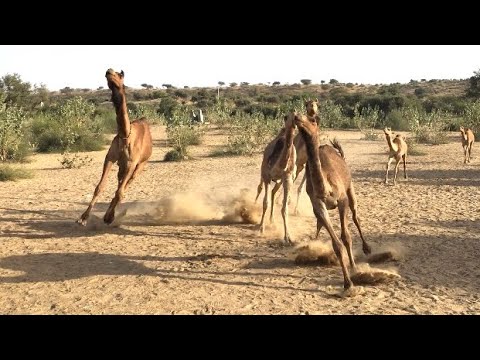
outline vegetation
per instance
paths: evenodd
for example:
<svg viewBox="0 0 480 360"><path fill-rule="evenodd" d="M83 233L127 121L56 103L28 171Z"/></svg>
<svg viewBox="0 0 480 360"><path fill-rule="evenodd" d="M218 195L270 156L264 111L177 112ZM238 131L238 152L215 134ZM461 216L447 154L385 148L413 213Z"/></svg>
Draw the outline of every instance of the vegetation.
<svg viewBox="0 0 480 360"><path fill-rule="evenodd" d="M0 164L0 181L15 181L21 179L25 179L33 177L33 175L31 171L25 169L12 167L4 164Z"/></svg>

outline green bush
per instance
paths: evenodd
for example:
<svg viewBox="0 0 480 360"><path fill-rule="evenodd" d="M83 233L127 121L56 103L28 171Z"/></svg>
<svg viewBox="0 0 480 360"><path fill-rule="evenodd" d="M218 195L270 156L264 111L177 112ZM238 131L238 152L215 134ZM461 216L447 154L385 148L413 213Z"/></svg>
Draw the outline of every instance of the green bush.
<svg viewBox="0 0 480 360"><path fill-rule="evenodd" d="M181 159L185 158L188 154L187 147L191 145L200 145L204 134L203 128L191 124L191 116L189 111L186 107L181 109L174 111L171 118L167 121L167 137L170 145L181 155Z"/></svg>
<svg viewBox="0 0 480 360"><path fill-rule="evenodd" d="M105 143L105 139L102 133L103 127L103 121L95 117L95 107L91 104L80 97L75 97L66 101L63 105L53 109L48 113L38 116L31 122L31 143L34 144L39 152L64 151L94 151L103 149Z"/></svg>
<svg viewBox="0 0 480 360"><path fill-rule="evenodd" d="M184 160L184 155L182 155L179 151L174 149L170 151L165 154L164 161L168 162L175 161L180 161Z"/></svg>
<svg viewBox="0 0 480 360"><path fill-rule="evenodd" d="M389 127L393 130L398 131L409 131L410 129L408 120L404 117L402 111L397 109L393 110L386 116L385 121L385 126Z"/></svg>
<svg viewBox="0 0 480 360"><path fill-rule="evenodd" d="M24 160L28 152L26 150L28 147L24 135L24 131L27 118L25 113L22 108L20 108L14 105L7 106L5 102L6 96L0 92L0 161L20 161Z"/></svg>
<svg viewBox="0 0 480 360"><path fill-rule="evenodd" d="M28 170L19 168L15 168L10 166L4 165L0 165L0 181L15 181L19 179L23 179L32 178L33 176L32 172Z"/></svg>

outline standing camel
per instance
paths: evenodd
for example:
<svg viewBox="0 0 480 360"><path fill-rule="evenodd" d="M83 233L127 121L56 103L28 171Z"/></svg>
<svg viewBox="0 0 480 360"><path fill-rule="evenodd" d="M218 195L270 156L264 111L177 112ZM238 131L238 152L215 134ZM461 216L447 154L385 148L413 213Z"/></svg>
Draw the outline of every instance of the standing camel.
<svg viewBox="0 0 480 360"><path fill-rule="evenodd" d="M464 150L464 163L470 162L471 158L471 153L473 144L475 140L473 132L471 129L467 128L466 129L462 126L461 125L460 130L460 131L462 135L462 146Z"/></svg>
<svg viewBox="0 0 480 360"><path fill-rule="evenodd" d="M333 146L325 145L319 146L318 126L314 118L307 116L294 114L295 122L305 142L307 154L306 175L306 189L311 201L314 213L317 219L317 236L322 226L326 228L331 238L334 251L341 264L344 277L344 288L347 289L353 286L346 263L348 255L352 269L356 268L353 252L351 235L348 229L347 217L348 207L352 211L353 219L362 239L364 253L368 254L372 251L363 236L357 213L357 202L350 171L342 155L343 151L338 142L332 142ZM334 231L328 210L338 208L341 225L341 242Z"/></svg>
<svg viewBox="0 0 480 360"><path fill-rule="evenodd" d="M388 177L389 167L394 158L396 160L395 171L393 183L395 186L399 166L402 159L403 159L404 171L404 178L407 179L406 166L407 149L408 149L407 143L406 143L404 138L399 134L392 140L393 135L390 128L385 128L384 131L389 148L389 155L388 162L386 167L385 184L388 184Z"/></svg>
<svg viewBox="0 0 480 360"><path fill-rule="evenodd" d="M291 114L284 117L285 125L277 137L271 142L267 146L264 153L261 169L261 180L258 186L256 200L257 200L262 190L263 184L265 185L265 193L263 203L263 211L260 226L261 233L264 233L265 227L265 216L268 206L269 188L270 182L276 182L271 193L271 205L270 222L273 222L273 214L275 194L283 184L284 190L284 194L282 210L282 214L284 225L284 241L288 244L293 244L288 229L288 207L289 193L292 186L296 167L296 150L293 142L295 127L294 116Z"/></svg>
<svg viewBox="0 0 480 360"><path fill-rule="evenodd" d="M108 86L112 92L112 101L116 112L117 128L117 134L112 141L111 145L105 158L102 175L100 181L95 189L93 197L87 209L77 222L82 225L86 225L88 219L91 211L97 201L99 196L105 187L108 174L113 164L117 162L119 167L118 176L118 188L104 216L104 222L110 225L113 221L115 216L115 208L124 197L124 193L130 184L143 169L152 153L152 139L149 126L145 118L138 119L130 123L127 109L123 70L119 73L112 69L108 69L106 75Z"/></svg>

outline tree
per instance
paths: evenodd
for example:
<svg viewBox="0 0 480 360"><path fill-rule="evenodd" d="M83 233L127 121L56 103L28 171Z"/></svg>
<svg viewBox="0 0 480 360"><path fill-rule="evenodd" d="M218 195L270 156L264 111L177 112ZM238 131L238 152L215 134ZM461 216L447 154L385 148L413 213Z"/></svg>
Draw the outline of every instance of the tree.
<svg viewBox="0 0 480 360"><path fill-rule="evenodd" d="M279 86L281 83L279 81L275 81L275 83L274 81L272 85L275 86Z"/></svg>
<svg viewBox="0 0 480 360"><path fill-rule="evenodd" d="M144 83L142 84L141 85L141 86L147 89L152 89L153 87L154 86Z"/></svg>
<svg viewBox="0 0 480 360"><path fill-rule="evenodd" d="M0 80L0 91L4 92L6 96L5 101L8 104L14 104L20 106L24 106L28 105L29 98L31 86L31 84L27 82L23 82L19 74L15 73L13 74L8 74L4 76Z"/></svg>
<svg viewBox="0 0 480 360"><path fill-rule="evenodd" d="M35 106L46 103L49 99L50 95L50 93L45 84L42 84L38 85L34 85L34 89L31 96L32 100L32 106Z"/></svg>
<svg viewBox="0 0 480 360"><path fill-rule="evenodd" d="M321 84L324 84L325 82L325 80L321 80Z"/></svg>
<svg viewBox="0 0 480 360"><path fill-rule="evenodd" d="M303 85L310 85L312 82L312 80L308 79L302 79L300 80Z"/></svg>
<svg viewBox="0 0 480 360"><path fill-rule="evenodd" d="M230 82L230 87L236 87L238 84L236 82L232 82L231 84Z"/></svg>
<svg viewBox="0 0 480 360"><path fill-rule="evenodd" d="M172 88L174 87L170 84L162 84L162 87L164 87L168 89Z"/></svg>
<svg viewBox="0 0 480 360"><path fill-rule="evenodd" d="M480 97L480 70L476 71L474 71L475 76L470 77L469 82L469 86L466 91L466 95L469 97Z"/></svg>
<svg viewBox="0 0 480 360"><path fill-rule="evenodd" d="M249 82L241 82L241 86L249 86Z"/></svg>
<svg viewBox="0 0 480 360"><path fill-rule="evenodd" d="M329 83L332 84L338 84L339 83L338 80L334 79L330 79Z"/></svg>
<svg viewBox="0 0 480 360"><path fill-rule="evenodd" d="M224 86L225 84L225 82L221 81L219 81L218 84L220 86Z"/></svg>

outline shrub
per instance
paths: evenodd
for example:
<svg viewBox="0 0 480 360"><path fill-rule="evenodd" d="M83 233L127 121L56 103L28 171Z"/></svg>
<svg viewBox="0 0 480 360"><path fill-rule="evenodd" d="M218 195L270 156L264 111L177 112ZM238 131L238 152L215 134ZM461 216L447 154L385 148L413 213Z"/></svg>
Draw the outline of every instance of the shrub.
<svg viewBox="0 0 480 360"><path fill-rule="evenodd" d="M14 105L9 106L4 102L5 98L4 94L0 93L0 161L14 160L15 161L23 161L28 152L24 151L27 147L24 136L24 128L27 118L23 109Z"/></svg>
<svg viewBox="0 0 480 360"><path fill-rule="evenodd" d="M180 161L184 160L184 156L178 151L174 149L170 151L165 154L164 161L168 162L175 161Z"/></svg>
<svg viewBox="0 0 480 360"><path fill-rule="evenodd" d="M80 97L77 97L67 100L64 104L34 119L31 125L31 142L36 145L39 152L76 150L77 151L92 151L101 150L105 142L102 132L102 126L98 118L95 118L95 107Z"/></svg>
<svg viewBox="0 0 480 360"><path fill-rule="evenodd" d="M33 176L32 172L28 170L19 168L15 168L7 165L0 165L0 181L15 181L19 179L23 179L32 178Z"/></svg>
<svg viewBox="0 0 480 360"><path fill-rule="evenodd" d="M77 153L73 154L69 152L66 152L62 154L62 158L60 162L63 168L68 169L76 168L80 168L92 163L93 159L91 157L87 156L82 156Z"/></svg>

